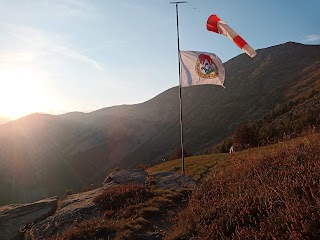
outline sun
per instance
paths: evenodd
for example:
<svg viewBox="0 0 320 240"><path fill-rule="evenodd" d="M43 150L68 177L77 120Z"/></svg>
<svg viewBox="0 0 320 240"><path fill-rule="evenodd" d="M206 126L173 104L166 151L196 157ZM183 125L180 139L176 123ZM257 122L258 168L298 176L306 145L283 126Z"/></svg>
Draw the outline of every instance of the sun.
<svg viewBox="0 0 320 240"><path fill-rule="evenodd" d="M46 92L44 88L44 85L41 81L41 77L38 73L27 68L21 68L17 67L15 68L0 69L0 116L4 116L10 118L12 120L34 112L42 112L47 110L50 104L46 96Z"/></svg>

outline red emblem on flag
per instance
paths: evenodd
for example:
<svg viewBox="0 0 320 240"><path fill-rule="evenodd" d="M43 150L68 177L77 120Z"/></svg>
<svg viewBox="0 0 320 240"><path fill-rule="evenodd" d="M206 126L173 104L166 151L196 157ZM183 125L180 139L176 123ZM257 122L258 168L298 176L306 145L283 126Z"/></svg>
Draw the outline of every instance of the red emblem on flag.
<svg viewBox="0 0 320 240"><path fill-rule="evenodd" d="M204 54L200 54L196 62L196 64L195 68L196 72L199 76L200 77L206 79L211 78L209 79L217 77L218 73L218 68L211 57L208 55Z"/></svg>

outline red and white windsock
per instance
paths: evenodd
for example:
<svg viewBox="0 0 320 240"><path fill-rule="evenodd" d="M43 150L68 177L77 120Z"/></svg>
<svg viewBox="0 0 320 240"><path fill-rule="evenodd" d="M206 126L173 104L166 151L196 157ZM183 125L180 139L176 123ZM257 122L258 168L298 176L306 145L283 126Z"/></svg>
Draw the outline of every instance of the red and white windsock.
<svg viewBox="0 0 320 240"><path fill-rule="evenodd" d="M255 50L240 36L230 27L227 24L220 20L220 18L216 15L212 15L208 18L207 23L207 30L210 31L226 36L231 40L240 48L244 51L252 58L256 56L257 54Z"/></svg>

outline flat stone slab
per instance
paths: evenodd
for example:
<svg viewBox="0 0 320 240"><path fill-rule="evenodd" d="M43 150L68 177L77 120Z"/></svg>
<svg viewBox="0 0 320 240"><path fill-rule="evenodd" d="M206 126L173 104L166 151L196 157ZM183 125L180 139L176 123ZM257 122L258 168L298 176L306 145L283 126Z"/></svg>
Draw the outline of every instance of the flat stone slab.
<svg viewBox="0 0 320 240"><path fill-rule="evenodd" d="M127 170L123 170L111 172L104 182L103 183L104 186L112 186L121 184L134 183L142 183L142 184L146 183L146 178L147 180L148 173L141 169L131 169Z"/></svg>
<svg viewBox="0 0 320 240"><path fill-rule="evenodd" d="M175 173L176 172L160 172L153 175L154 179L156 182L156 186L160 188L173 189L194 189L196 186L196 181L184 175Z"/></svg>
<svg viewBox="0 0 320 240"><path fill-rule="evenodd" d="M56 211L58 204L58 197L53 197L38 201L33 203L25 204L13 204L0 207L0 240L10 240L19 238L23 235L22 231L29 226L45 219Z"/></svg>
<svg viewBox="0 0 320 240"><path fill-rule="evenodd" d="M103 189L99 188L94 190L77 194L70 195L65 199L60 207L55 214L40 222L39 222L32 227L31 232L32 239L45 239L48 237L63 231L69 227L82 221L87 220L93 217L97 217L103 213L98 206L93 202L94 198L100 194Z"/></svg>

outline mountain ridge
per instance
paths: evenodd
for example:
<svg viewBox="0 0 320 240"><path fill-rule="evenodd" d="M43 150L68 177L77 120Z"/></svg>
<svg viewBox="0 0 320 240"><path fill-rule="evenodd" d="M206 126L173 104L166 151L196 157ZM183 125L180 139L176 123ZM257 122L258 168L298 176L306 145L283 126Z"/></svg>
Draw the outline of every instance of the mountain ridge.
<svg viewBox="0 0 320 240"><path fill-rule="evenodd" d="M0 126L0 171L6 173L0 177L0 184L4 195L13 184L26 189L32 188L43 190L43 194L37 196L45 197L53 193L62 194L68 187L76 190L87 184L95 184L102 181L109 170L115 167L125 168L142 164L152 165L169 155L180 143L178 87L173 87L140 104L114 106L100 109L90 113L74 112L55 116L46 114L34 114ZM253 60L242 54L224 63L226 70L226 89L214 85L202 86L196 86L182 89L184 121L185 148L191 153L198 153L229 135L241 123L260 116L270 111L279 104L293 98L299 94L299 83L307 81L308 74L313 76L320 67L320 45L304 45L290 42L267 48L258 50L258 55ZM311 83L303 88L306 90L319 87L316 85L317 77L308 80ZM22 198L10 193L4 202L15 201ZM32 180L28 179L28 174L36 173ZM35 200L33 195L25 201ZM17 173L12 171L16 167ZM58 177L56 181L51 180ZM23 167L19 166L23 162Z"/></svg>

